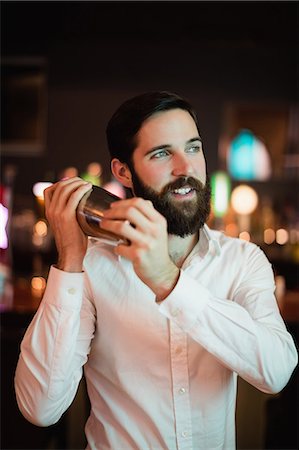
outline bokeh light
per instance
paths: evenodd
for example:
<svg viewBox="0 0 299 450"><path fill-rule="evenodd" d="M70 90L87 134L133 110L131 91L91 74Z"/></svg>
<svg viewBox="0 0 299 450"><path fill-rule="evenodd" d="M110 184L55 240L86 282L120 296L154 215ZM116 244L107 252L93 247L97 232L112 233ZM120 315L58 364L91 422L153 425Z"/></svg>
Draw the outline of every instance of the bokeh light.
<svg viewBox="0 0 299 450"><path fill-rule="evenodd" d="M231 201L233 209L239 214L251 214L256 208L258 204L258 197L256 191L251 187L247 185L239 185L232 191Z"/></svg>

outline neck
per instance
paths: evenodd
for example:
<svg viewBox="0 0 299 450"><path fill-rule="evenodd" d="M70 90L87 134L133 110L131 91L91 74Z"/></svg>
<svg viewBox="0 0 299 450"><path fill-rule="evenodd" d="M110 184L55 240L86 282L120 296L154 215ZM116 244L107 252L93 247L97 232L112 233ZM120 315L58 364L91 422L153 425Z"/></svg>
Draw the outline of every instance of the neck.
<svg viewBox="0 0 299 450"><path fill-rule="evenodd" d="M177 267L181 268L184 262L188 256L191 252L198 241L199 237L199 233L195 233L195 234L187 236L183 238L173 235L168 235L168 243L169 253L170 257Z"/></svg>

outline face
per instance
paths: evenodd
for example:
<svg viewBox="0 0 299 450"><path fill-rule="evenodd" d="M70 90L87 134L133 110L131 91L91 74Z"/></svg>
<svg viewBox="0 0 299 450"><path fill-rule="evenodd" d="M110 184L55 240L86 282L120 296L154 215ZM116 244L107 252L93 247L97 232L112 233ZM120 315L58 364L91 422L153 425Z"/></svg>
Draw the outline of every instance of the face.
<svg viewBox="0 0 299 450"><path fill-rule="evenodd" d="M210 191L206 176L206 167L201 140L195 123L189 112L179 109L175 109L156 114L145 121L137 135L137 146L133 154L133 168L131 168L134 195L151 200L158 211L167 218L168 232L183 237L197 232L203 225L207 219L210 209Z"/></svg>

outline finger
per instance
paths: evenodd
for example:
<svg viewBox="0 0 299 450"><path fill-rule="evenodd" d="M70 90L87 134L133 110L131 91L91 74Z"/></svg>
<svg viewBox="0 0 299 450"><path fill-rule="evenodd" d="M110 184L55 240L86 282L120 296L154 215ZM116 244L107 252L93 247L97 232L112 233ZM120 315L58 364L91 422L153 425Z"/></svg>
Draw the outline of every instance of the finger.
<svg viewBox="0 0 299 450"><path fill-rule="evenodd" d="M116 218L124 220L125 219L129 220L133 218L132 215L135 215L134 210L138 211L145 217L151 221L159 220L157 219L162 216L155 209L151 201L142 199L143 198L134 197L136 198L113 202L110 209L109 209L104 212L104 216L108 218Z"/></svg>
<svg viewBox="0 0 299 450"><path fill-rule="evenodd" d="M55 184L52 185L44 190L43 194L44 198L46 204L50 202L54 193L55 188Z"/></svg>
<svg viewBox="0 0 299 450"><path fill-rule="evenodd" d="M134 227L143 231L149 232L152 226L152 222L139 210L135 208L136 207L131 205L125 208L122 207L118 208L113 208L113 211L109 214L104 213L104 218L109 219L114 221L118 221L131 223Z"/></svg>
<svg viewBox="0 0 299 450"><path fill-rule="evenodd" d="M60 181L54 185L54 190L52 198L56 203L58 198L62 197L66 198L74 188L78 186L83 183L85 181L77 177L73 177L66 180Z"/></svg>
<svg viewBox="0 0 299 450"><path fill-rule="evenodd" d="M80 179L71 179L58 183L57 187L54 191L53 195L51 199L51 203L57 210L61 210L67 207L73 208L77 205L84 194L86 192L91 188L92 184Z"/></svg>
<svg viewBox="0 0 299 450"><path fill-rule="evenodd" d="M119 256L123 257L129 260L132 260L132 253L131 246L126 245L122 244L120 244L114 247L114 253Z"/></svg>
<svg viewBox="0 0 299 450"><path fill-rule="evenodd" d="M59 191L59 189L69 183L71 183L75 180L79 180L79 178L77 177L72 177L74 178L69 178L64 180L60 180L60 181L53 184L49 187L50 188L45 189L44 194L45 201L48 203L50 203L53 197L54 193Z"/></svg>
<svg viewBox="0 0 299 450"><path fill-rule="evenodd" d="M67 207L72 208L70 209L75 210L83 197L87 192L91 191L92 187L92 184L88 182L85 183L87 184L83 184L78 187L77 188L71 195L68 200L67 205Z"/></svg>
<svg viewBox="0 0 299 450"><path fill-rule="evenodd" d="M138 230L139 229L135 227L127 220L112 220L102 219L100 225L101 229L111 232L124 238L128 240L132 243L136 243L142 246L146 245L148 241L148 235L143 232Z"/></svg>

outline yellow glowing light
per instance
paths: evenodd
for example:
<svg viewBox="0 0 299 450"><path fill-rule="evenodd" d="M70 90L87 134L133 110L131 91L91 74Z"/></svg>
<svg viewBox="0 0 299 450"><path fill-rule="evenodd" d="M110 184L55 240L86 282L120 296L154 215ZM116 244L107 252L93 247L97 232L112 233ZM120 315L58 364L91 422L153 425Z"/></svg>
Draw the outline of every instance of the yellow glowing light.
<svg viewBox="0 0 299 450"><path fill-rule="evenodd" d="M281 228L276 231L276 241L279 245L283 245L287 243L289 238L289 234L287 230Z"/></svg>
<svg viewBox="0 0 299 450"><path fill-rule="evenodd" d="M264 230L264 242L269 245L273 243L275 240L275 231L273 229L269 228Z"/></svg>
<svg viewBox="0 0 299 450"><path fill-rule="evenodd" d="M40 291L44 290L46 286L46 282L45 278L41 277L33 277L31 281L31 285L32 289L39 291Z"/></svg>
<svg viewBox="0 0 299 450"><path fill-rule="evenodd" d="M35 183L33 187L33 194L39 199L43 200L44 198L44 190L52 185L54 183L48 182L37 182L39 183Z"/></svg>
<svg viewBox="0 0 299 450"><path fill-rule="evenodd" d="M246 241L250 241L251 237L249 232L245 231L244 231L239 234L239 238Z"/></svg>
<svg viewBox="0 0 299 450"><path fill-rule="evenodd" d="M48 229L47 224L43 221L41 220L37 222L34 227L34 231L37 235L41 237L45 237L47 235Z"/></svg>
<svg viewBox="0 0 299 450"><path fill-rule="evenodd" d="M248 185L240 185L234 189L232 193L231 200L233 209L239 214L244 215L248 215L252 213L256 209L258 202L258 197L256 191Z"/></svg>

